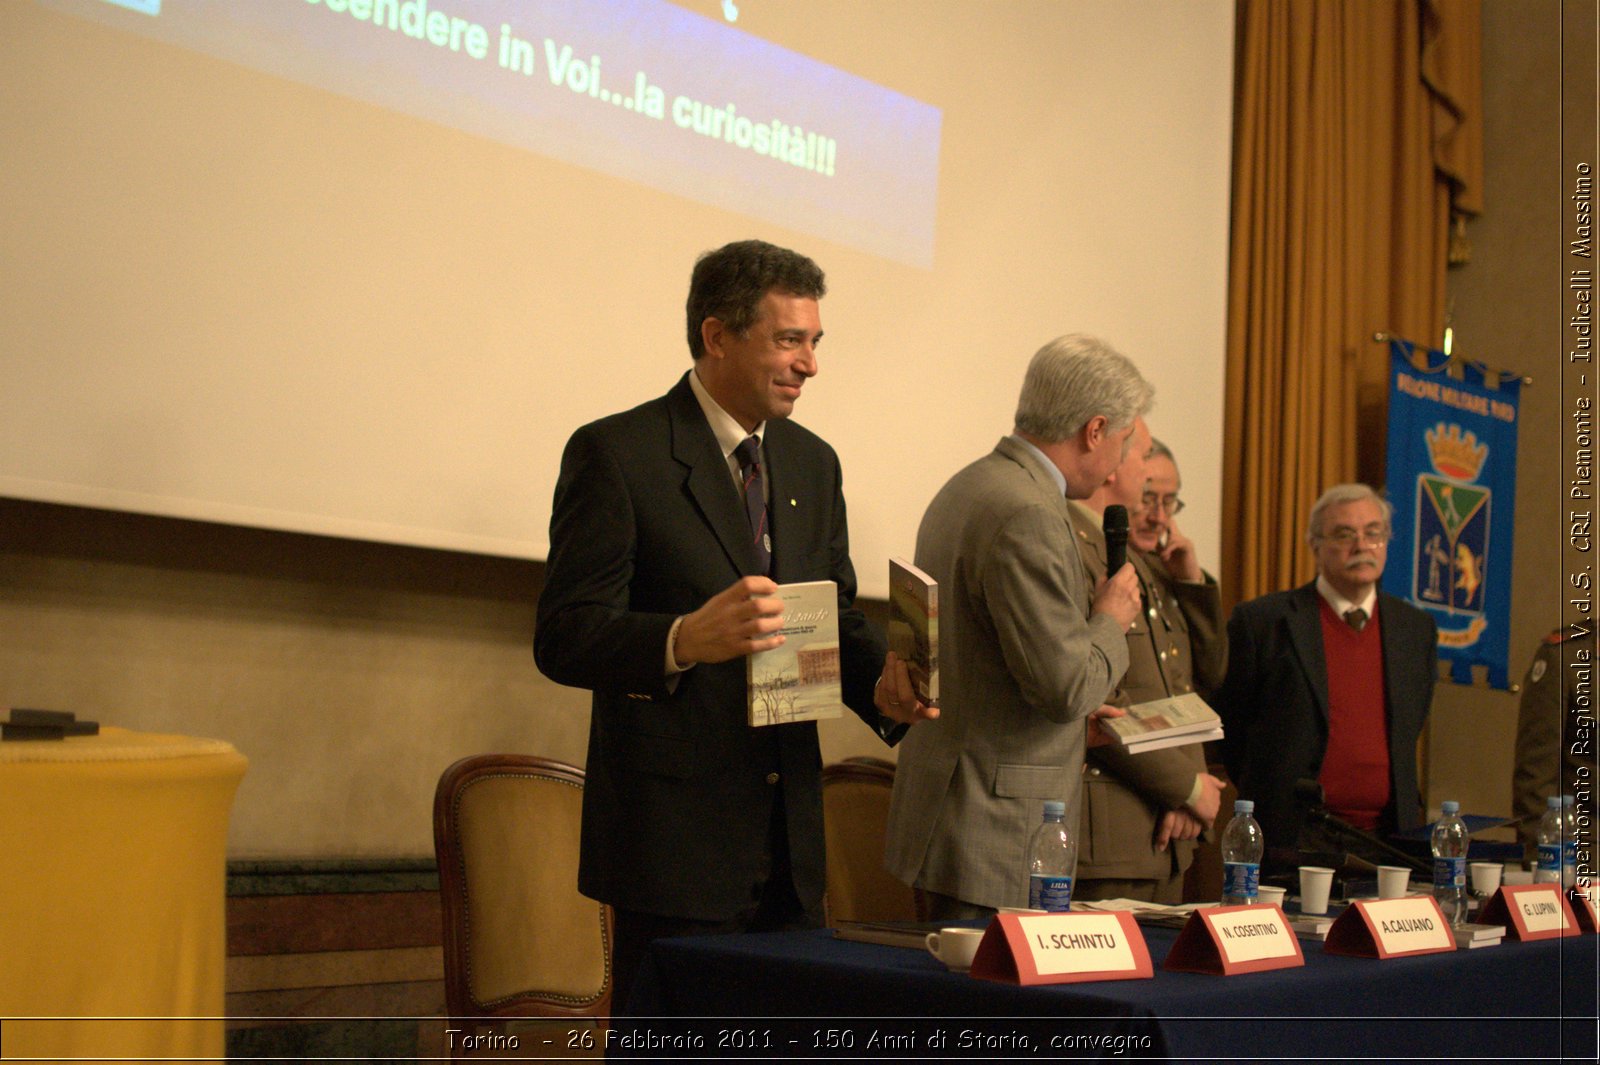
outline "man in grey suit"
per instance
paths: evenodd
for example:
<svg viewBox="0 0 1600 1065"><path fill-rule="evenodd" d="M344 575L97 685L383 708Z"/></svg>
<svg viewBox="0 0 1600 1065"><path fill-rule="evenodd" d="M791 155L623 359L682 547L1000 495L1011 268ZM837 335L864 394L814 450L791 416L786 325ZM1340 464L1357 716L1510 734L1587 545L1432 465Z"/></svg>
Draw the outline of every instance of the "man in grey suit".
<svg viewBox="0 0 1600 1065"><path fill-rule="evenodd" d="M1129 563L1091 590L1078 554L1066 499L1088 498L1123 460L1138 418L1148 410L1154 391L1127 358L1092 336L1068 335L1048 343L1035 355L1025 376L1012 435L952 478L930 504L919 529L915 562L941 584L941 717L910 732L901 746L888 828L886 864L892 874L923 891L934 920L969 918L1028 903L1027 843L1048 798L1067 802L1067 824L1077 825L1088 719L1101 708L1129 664L1125 633L1139 612L1139 584Z"/></svg>

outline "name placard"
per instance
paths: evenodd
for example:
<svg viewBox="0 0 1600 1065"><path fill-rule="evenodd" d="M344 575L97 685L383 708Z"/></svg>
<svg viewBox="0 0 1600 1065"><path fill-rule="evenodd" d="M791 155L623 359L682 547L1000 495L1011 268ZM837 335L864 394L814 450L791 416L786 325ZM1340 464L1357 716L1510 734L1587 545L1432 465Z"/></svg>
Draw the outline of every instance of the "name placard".
<svg viewBox="0 0 1600 1065"><path fill-rule="evenodd" d="M1504 885L1484 907L1480 919L1482 923L1505 925L1513 938L1526 941L1554 938L1581 934L1577 921L1559 883L1541 883L1525 885Z"/></svg>
<svg viewBox="0 0 1600 1065"><path fill-rule="evenodd" d="M1153 969L1142 933L1129 912L1106 913L1063 913L1043 915L1001 914L991 921L972 964L971 975L985 979L1029 985L1125 979L1152 978Z"/></svg>
<svg viewBox="0 0 1600 1065"><path fill-rule="evenodd" d="M1385 900L1355 900L1331 927L1324 948L1327 953L1385 959L1396 957L1455 951L1457 947L1451 926L1433 897L1424 895Z"/></svg>
<svg viewBox="0 0 1600 1065"><path fill-rule="evenodd" d="M1241 906L1204 907L1193 912L1165 960L1164 968L1168 970L1228 975L1303 966L1304 960L1298 939L1281 909L1272 903Z"/></svg>

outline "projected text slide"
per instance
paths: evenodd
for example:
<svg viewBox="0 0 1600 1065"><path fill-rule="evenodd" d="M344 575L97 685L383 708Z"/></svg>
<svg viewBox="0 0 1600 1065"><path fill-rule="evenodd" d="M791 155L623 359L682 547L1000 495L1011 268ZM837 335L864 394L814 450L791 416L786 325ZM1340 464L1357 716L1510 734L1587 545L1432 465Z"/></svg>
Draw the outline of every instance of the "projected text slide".
<svg viewBox="0 0 1600 1065"><path fill-rule="evenodd" d="M110 0L38 0L43 4L264 71L447 125L698 201L810 233L915 266L931 267L942 113L933 107L662 0L248 0L237 3L172 0L131 5Z"/></svg>

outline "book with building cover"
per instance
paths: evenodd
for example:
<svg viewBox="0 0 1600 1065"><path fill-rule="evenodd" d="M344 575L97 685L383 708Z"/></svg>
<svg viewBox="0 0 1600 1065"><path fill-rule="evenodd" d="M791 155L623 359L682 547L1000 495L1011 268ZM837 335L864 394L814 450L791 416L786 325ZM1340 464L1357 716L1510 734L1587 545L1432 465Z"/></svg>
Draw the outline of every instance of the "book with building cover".
<svg viewBox="0 0 1600 1065"><path fill-rule="evenodd" d="M904 558L895 557L889 562L890 614L887 628L889 648L907 665L918 700L929 706L938 706L938 584L929 575Z"/></svg>
<svg viewBox="0 0 1600 1065"><path fill-rule="evenodd" d="M783 645L747 656L748 724L758 726L840 717L843 713L838 617L838 592L833 580L779 585L775 594L783 603Z"/></svg>
<svg viewBox="0 0 1600 1065"><path fill-rule="evenodd" d="M1149 701L1126 708L1126 716L1100 719L1100 725L1131 753L1220 738L1222 726L1219 716L1197 694L1192 692L1179 696Z"/></svg>
<svg viewBox="0 0 1600 1065"><path fill-rule="evenodd" d="M1219 727L1204 732L1176 734L1159 734L1128 742L1123 745L1128 754L1137 754L1172 747L1223 740L1225 734L1223 728Z"/></svg>

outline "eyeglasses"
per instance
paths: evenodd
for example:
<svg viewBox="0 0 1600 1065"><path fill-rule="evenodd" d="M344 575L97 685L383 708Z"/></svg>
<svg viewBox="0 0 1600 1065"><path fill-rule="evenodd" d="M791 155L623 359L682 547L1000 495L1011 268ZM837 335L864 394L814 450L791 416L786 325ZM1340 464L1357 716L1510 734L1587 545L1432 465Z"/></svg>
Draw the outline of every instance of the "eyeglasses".
<svg viewBox="0 0 1600 1065"><path fill-rule="evenodd" d="M1142 504L1145 511L1152 512L1162 510L1169 516L1175 516L1183 510L1185 505L1182 499L1175 493L1162 496L1152 492L1145 492L1142 496Z"/></svg>
<svg viewBox="0 0 1600 1065"><path fill-rule="evenodd" d="M1350 548L1359 543L1375 546L1383 546L1391 539L1391 531L1383 526L1373 525L1360 530L1348 527L1339 527L1316 539L1333 542L1343 548Z"/></svg>

